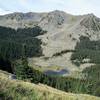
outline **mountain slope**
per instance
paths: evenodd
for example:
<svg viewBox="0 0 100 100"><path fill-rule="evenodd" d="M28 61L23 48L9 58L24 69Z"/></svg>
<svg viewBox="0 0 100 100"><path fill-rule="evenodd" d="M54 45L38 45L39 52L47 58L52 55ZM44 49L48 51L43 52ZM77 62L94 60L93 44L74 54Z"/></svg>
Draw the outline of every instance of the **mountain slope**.
<svg viewBox="0 0 100 100"><path fill-rule="evenodd" d="M1 100L3 99L7 99L10 98L10 100L30 100L28 99L35 100L41 100L39 99L44 100L100 100L100 98L98 97L88 95L82 94L75 94L63 92L59 90L55 89L45 85L39 84L35 85L37 84L28 83L30 82L25 82L17 80L12 80L8 78L9 75L10 74L2 71L0 71L0 96Z"/></svg>
<svg viewBox="0 0 100 100"><path fill-rule="evenodd" d="M71 58L71 57L73 53L72 51L76 49L75 48L78 42L80 42L80 37L83 36L89 37L90 40L99 40L100 38L100 18L97 18L95 15L91 14L83 15L79 16L75 16L70 14L64 13L66 12L56 10L48 13L31 13L33 12L25 13L15 13L2 16L0 16L0 25L3 26L15 28L15 29L18 28L32 27L36 24L48 32L44 35L37 37L42 40L42 42L41 46L43 50L44 57L33 58L29 59L29 63L32 67L34 62L35 65L42 66L63 66L61 67L70 71L78 71L90 66L94 64L93 63L89 63L83 64L80 65L80 69L74 64L72 63ZM57 56L52 56L60 52L67 51L69 50L69 52L66 52L61 55ZM49 58L47 59L45 61L45 58Z"/></svg>

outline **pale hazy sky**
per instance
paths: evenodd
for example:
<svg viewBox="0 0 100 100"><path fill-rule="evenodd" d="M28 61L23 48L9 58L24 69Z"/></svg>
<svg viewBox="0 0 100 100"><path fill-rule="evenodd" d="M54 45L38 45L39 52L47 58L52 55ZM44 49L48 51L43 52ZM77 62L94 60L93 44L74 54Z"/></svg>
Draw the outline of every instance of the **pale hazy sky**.
<svg viewBox="0 0 100 100"><path fill-rule="evenodd" d="M46 12L54 10L62 10L68 13L70 13L76 15L91 13L93 13L97 16L100 17L100 0L0 0L0 15L3 14L14 12Z"/></svg>

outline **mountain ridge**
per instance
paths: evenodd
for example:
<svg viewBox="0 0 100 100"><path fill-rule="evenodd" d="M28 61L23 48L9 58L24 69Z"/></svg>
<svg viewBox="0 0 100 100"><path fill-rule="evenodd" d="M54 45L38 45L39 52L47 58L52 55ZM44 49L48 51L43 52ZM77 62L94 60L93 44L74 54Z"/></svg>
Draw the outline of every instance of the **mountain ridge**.
<svg viewBox="0 0 100 100"><path fill-rule="evenodd" d="M34 58L32 58L30 62L34 62L36 65L43 66L49 66L53 65L57 66L61 66L65 67L70 70L78 70L77 66L73 65L70 59L73 52L64 53L62 56L53 57L54 54L64 51L69 50L75 50L76 45L79 41L80 43L80 37L83 36L89 37L90 40L99 40L100 38L100 18L97 17L93 14L89 14L76 16L74 15L68 14L62 11L61 11L56 10L48 13L33 13L31 12L23 14L24 13L19 13L9 14L2 16L0 16L0 26L15 28L15 29L20 28L24 28L33 27L36 25L41 27L42 29L47 31L47 33L41 36L37 37L38 38L42 40L42 44L41 46L43 51L44 57ZM85 66L84 68L91 65L92 64L86 64L83 66ZM50 58L49 59L45 61L44 58L46 57Z"/></svg>

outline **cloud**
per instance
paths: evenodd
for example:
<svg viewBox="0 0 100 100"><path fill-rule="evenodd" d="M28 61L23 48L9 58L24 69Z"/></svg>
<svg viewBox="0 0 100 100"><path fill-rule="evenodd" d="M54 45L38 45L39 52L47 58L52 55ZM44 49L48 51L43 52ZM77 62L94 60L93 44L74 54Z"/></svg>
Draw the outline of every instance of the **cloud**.
<svg viewBox="0 0 100 100"><path fill-rule="evenodd" d="M46 3L50 3L59 4L64 4L65 2L65 0L42 0Z"/></svg>
<svg viewBox="0 0 100 100"><path fill-rule="evenodd" d="M13 13L11 11L2 9L1 7L0 9L0 15L4 15L6 14Z"/></svg>
<svg viewBox="0 0 100 100"><path fill-rule="evenodd" d="M100 0L94 1L96 0L90 0L92 1L88 0L5 0L5 2L2 2L2 0L0 0L0 8L5 8L3 9L1 9L0 10L0 14L4 14L10 12L5 10L4 9L8 9L11 11L16 12L30 12L28 11L39 12L49 11L56 10L62 10L67 12L68 13L74 14L77 15L89 13L93 13L97 15L98 16L100 16L100 10L99 12L100 6L99 7L100 3Z"/></svg>
<svg viewBox="0 0 100 100"><path fill-rule="evenodd" d="M34 5L34 1L30 0L18 0L18 5L20 5L20 6L23 10L21 11L27 12L31 10L32 9ZM31 1L32 1L32 2L31 3ZM33 5L32 6L32 4L33 4Z"/></svg>
<svg viewBox="0 0 100 100"><path fill-rule="evenodd" d="M26 5L28 4L28 0L19 0L19 2L20 4L25 6Z"/></svg>

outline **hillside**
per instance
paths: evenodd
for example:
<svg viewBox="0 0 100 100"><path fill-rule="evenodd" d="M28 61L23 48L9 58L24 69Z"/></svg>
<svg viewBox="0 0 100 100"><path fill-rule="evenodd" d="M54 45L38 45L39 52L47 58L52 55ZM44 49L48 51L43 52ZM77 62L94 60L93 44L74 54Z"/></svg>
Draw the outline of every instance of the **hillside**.
<svg viewBox="0 0 100 100"><path fill-rule="evenodd" d="M15 100L30 100L28 99L35 100L100 100L100 98L98 97L88 95L84 94L75 94L63 92L61 91L50 87L42 84L34 84L27 82L25 82L17 80L12 80L7 77L10 75L10 74L6 72L0 71L0 99L3 100L8 100L6 99Z"/></svg>
<svg viewBox="0 0 100 100"><path fill-rule="evenodd" d="M91 99L95 100L96 97L88 96L82 94L87 94L96 96L100 97L100 85L99 87L100 81L100 18L96 17L94 14L90 14L77 16L66 13L65 12L56 10L51 12L45 13L35 13L31 12L27 13L14 13L0 16L0 70L7 71L5 72L0 71L0 81L1 97L8 97L12 99L23 99L32 98L32 95L38 99L43 98L43 100L47 100L48 97L50 97L50 100L54 99L61 100L72 99L72 100L76 99L80 100L81 97L86 100ZM9 79L8 74L7 72L12 73L16 75L17 80L13 80ZM72 93L82 93L80 94L70 94ZM10 92L14 89L13 95L12 92ZM66 92L72 92L70 93L64 93ZM12 86L9 84L13 84ZM29 82L22 82L27 81Z"/></svg>
<svg viewBox="0 0 100 100"><path fill-rule="evenodd" d="M42 66L60 66L69 71L77 71L82 70L86 67L93 65L93 63L88 63L80 64L80 69L74 64L72 63L71 58L72 54L73 54L72 50L75 50L75 48L77 44L80 40L80 37L83 36L89 37L90 40L99 40L100 38L100 19L95 16L96 15L90 14L78 16L73 15L66 13L65 12L56 10L57 11L54 11L46 13L31 13L33 12L25 13L15 13L9 14L2 16L0 16L0 25L2 26L9 27L17 29L17 28L21 28L34 27L34 25L37 25L41 27L42 29L47 31L47 33L41 36L38 36L39 40L40 38L42 42L41 46L42 48L42 52L44 56L44 57L33 58L29 59L29 63L32 67L33 65L34 64L30 62L34 62L35 65ZM54 55L57 53L58 53L69 50L69 52L66 52L61 55L57 56L52 56ZM47 59L45 61L45 58L49 58ZM3 23L4 22L6 23Z"/></svg>

